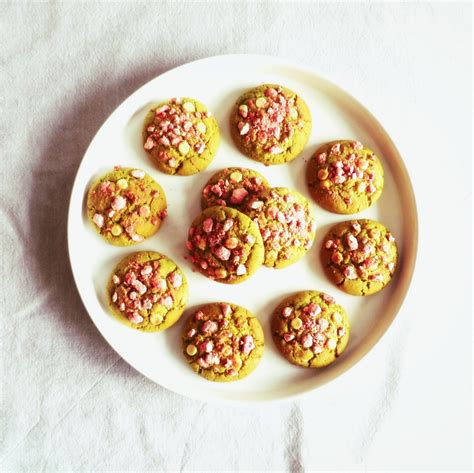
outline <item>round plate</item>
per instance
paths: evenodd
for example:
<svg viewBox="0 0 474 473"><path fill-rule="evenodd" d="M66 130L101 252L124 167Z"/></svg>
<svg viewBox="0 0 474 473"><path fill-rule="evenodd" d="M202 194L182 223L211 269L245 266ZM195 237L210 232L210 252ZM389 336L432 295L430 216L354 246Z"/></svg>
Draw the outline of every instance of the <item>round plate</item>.
<svg viewBox="0 0 474 473"><path fill-rule="evenodd" d="M187 64L167 72L147 83L122 103L105 122L92 141L79 168L72 191L68 220L68 240L70 260L76 284L87 311L100 332L121 357L141 373L162 386L186 396L203 400L261 401L287 398L313 390L344 373L371 349L391 324L406 294L414 267L417 244L417 215L412 187L400 155L387 133L372 115L349 94L305 68L273 57L240 55L231 55L208 58ZM200 211L200 196L202 188L213 173L227 166L250 167L262 173L273 186L284 186L296 189L309 199L317 222L316 238L312 249L299 262L285 269L276 270L263 267L252 277L239 285L225 285L210 280L194 271L186 256L185 243L189 224ZM319 251L323 237L330 226L352 217L329 213L316 205L309 195L305 181L305 172L308 160L321 143L340 138L358 139L376 152L381 159L385 172L385 190L375 206L355 216L379 220L391 230L397 241L400 256L398 269L391 283L376 295L361 297L347 295L328 281L319 260ZM183 323L195 305L216 301L226 301L240 304L254 312L264 327L266 342L264 355L258 368L247 378L231 383L212 383L195 374L188 365L181 352L180 336ZM186 312L178 323L162 333L144 334L122 325L108 314L105 287L114 267L124 256L139 250L155 250L170 256L185 272L189 281L190 297ZM232 105L242 92L261 83L279 83L299 93L311 109L313 120L313 133L304 151L290 164L267 167L242 155L232 143L228 122ZM85 202L88 189L93 180L116 165L142 168L162 185L167 197L169 215L156 235L133 247L123 248L111 246L96 233L87 219ZM269 319L273 310L281 299L293 292L308 289L321 290L329 293L347 310L352 328L348 348L338 360L324 369L307 369L291 365L277 351L271 338ZM221 129L222 139L217 155L207 170L190 177L164 175L157 170L143 149L141 138L142 123L150 105L175 96L190 96L202 101L215 116Z"/></svg>

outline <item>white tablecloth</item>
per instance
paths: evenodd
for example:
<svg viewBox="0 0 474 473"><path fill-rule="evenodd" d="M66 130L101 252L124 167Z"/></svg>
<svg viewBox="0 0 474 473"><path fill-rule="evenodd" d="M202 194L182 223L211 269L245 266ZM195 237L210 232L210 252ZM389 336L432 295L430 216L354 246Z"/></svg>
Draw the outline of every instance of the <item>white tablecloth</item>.
<svg viewBox="0 0 474 473"><path fill-rule="evenodd" d="M219 470L404 469L468 469L471 464L471 341L470 332L471 180L471 6L467 4L382 4L254 3L240 1L215 3L180 2L92 3L0 3L1 58L0 95L2 325L1 330L1 427L0 452L3 471ZM167 69L197 58L232 52L273 54L299 60L351 92L381 120L404 156L417 196L421 229L418 262L411 290L393 326L370 354L344 377L298 401L245 407L199 403L169 392L133 371L102 339L83 308L71 276L66 249L66 217L69 194L78 165L94 133L116 106L139 86Z"/></svg>

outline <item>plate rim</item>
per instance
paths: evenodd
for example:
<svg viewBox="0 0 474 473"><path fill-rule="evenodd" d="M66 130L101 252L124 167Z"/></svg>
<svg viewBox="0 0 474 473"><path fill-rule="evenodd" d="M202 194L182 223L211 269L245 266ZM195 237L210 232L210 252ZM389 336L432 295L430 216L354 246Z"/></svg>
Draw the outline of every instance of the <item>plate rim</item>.
<svg viewBox="0 0 474 473"><path fill-rule="evenodd" d="M293 401L309 395L319 389L326 388L332 382L340 378L348 373L377 346L393 324L408 294L415 270L418 250L419 232L419 219L416 198L411 180L406 166L401 154L389 134L372 112L370 111L345 88L330 80L320 75L312 68L294 60L276 56L256 54L225 54L211 56L184 63L160 73L137 88L122 101L107 117L95 133L81 159L76 171L71 189L68 206L67 224L67 245L68 259L74 282L81 301L89 317L102 337L113 350L130 366L143 376L165 389L187 398L210 403L227 404L248 404L275 403ZM73 210L73 204L81 193L78 187L78 177L84 162L98 135L116 113L152 82L169 74L196 64L223 60L255 62L260 62L287 67L312 76L342 94L365 114L378 128L395 157L399 172L406 185L406 195L412 206L411 237L409 244L405 244L404 255L406 270L403 278L398 281L399 291L398 299L394 305L391 316L385 322L379 333L371 343L363 343L348 366L341 370L336 370L317 386L311 386L296 393L285 394L276 398L238 399L234 398L214 397L210 399L200 392L184 393L173 386L151 378L146 374L115 347L104 334L91 315L91 310L88 303L79 286L77 269L73 263L72 252L71 222L74 217Z"/></svg>

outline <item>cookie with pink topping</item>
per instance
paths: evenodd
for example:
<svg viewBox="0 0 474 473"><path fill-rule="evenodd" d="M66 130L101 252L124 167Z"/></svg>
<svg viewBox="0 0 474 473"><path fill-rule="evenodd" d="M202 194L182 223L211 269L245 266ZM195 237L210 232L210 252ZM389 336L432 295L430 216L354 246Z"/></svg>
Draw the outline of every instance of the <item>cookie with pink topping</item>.
<svg viewBox="0 0 474 473"><path fill-rule="evenodd" d="M350 325L346 312L341 306L336 304L335 299L330 295L316 291L302 291L284 299L275 310L272 317L271 325L273 339L278 349L287 360L296 365L311 368L320 368L328 365L335 361L342 353L346 347L349 339Z"/></svg>
<svg viewBox="0 0 474 473"><path fill-rule="evenodd" d="M201 307L189 317L185 325L182 338L183 350L185 356L192 369L198 374L211 381L224 382L239 380L247 376L257 367L263 354L264 348L264 335L261 325L251 312L240 306L228 303L211 303Z"/></svg>
<svg viewBox="0 0 474 473"><path fill-rule="evenodd" d="M361 212L375 203L379 198L383 190L384 182L384 172L380 161L374 152L357 141L345 140L340 140L327 143L318 149L308 164L307 171L307 181L311 194L317 203L327 210L341 214L351 214Z"/></svg>
<svg viewBox="0 0 474 473"><path fill-rule="evenodd" d="M286 267L296 262L303 257L312 245L315 236L316 226L315 220L307 200L303 195L296 191L281 187L268 189L262 193L260 197L253 199L249 204L250 209L247 213L258 226L263 239L265 250L265 256L264 265L278 269Z"/></svg>
<svg viewBox="0 0 474 473"><path fill-rule="evenodd" d="M264 84L248 91L238 98L231 113L231 133L236 146L247 156L266 165L281 164L291 161L299 155L305 146L310 136L312 127L312 120L310 111L303 99L290 89L274 84Z"/></svg>
<svg viewBox="0 0 474 473"><path fill-rule="evenodd" d="M200 172L208 166L216 154L220 141L220 134L218 125L215 119L203 104L193 98L175 98L154 106L146 116L143 132L143 147L160 170L165 173L187 176Z"/></svg>
<svg viewBox="0 0 474 473"><path fill-rule="evenodd" d="M127 246L136 244L153 235L157 232L167 214L167 204L165 194L161 186L142 170L129 168L122 168L117 166L114 171L110 172L93 183L88 193L87 200L87 214L95 230L111 244L119 246Z"/></svg>
<svg viewBox="0 0 474 473"><path fill-rule="evenodd" d="M264 261L264 253L263 242L257 226L248 216L230 207L215 206L204 210L193 222L188 233L187 247L190 253L190 259L202 274L218 282L233 284L242 282L254 274Z"/></svg>
<svg viewBox="0 0 474 473"><path fill-rule="evenodd" d="M270 187L268 181L259 173L251 169L231 167L233 168L226 168L214 174L209 180L202 191L201 204L202 209L214 206L228 206L241 211L246 211L249 202L254 198L259 196L264 190Z"/></svg>
<svg viewBox="0 0 474 473"><path fill-rule="evenodd" d="M385 287L391 280L396 268L398 255L395 239L385 226L376 221L365 219L344 221L331 228L324 239L321 251L321 260L326 273L331 280L341 289L349 294L364 296L376 293Z"/></svg>
<svg viewBox="0 0 474 473"><path fill-rule="evenodd" d="M123 259L114 270L107 287L108 300L111 311L120 321L133 328L147 332L158 332L166 329L175 323L183 313L188 297L188 287L187 280L184 274L174 261L164 255L157 252L146 251L134 253Z"/></svg>

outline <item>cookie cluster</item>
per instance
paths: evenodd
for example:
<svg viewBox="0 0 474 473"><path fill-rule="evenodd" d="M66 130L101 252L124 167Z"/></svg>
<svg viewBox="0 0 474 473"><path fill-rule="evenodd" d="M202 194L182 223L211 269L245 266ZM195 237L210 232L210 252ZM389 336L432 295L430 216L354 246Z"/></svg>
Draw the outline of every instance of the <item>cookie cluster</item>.
<svg viewBox="0 0 474 473"><path fill-rule="evenodd" d="M241 283L253 275L262 265L279 270L298 262L314 244L316 223L310 203L299 191L282 187L272 187L263 175L251 168L231 167L217 171L203 187L201 194L201 212L190 225L186 241L187 257L198 271L211 280L227 284ZM264 338L262 327L256 317L244 307L226 302L216 302L199 307L187 318L182 335L182 347L185 358L195 372L211 381L231 381L244 378L256 368L263 354ZM230 131L235 145L245 155L265 165L285 164L299 156L311 136L312 122L310 110L301 97L288 88L275 84L264 84L244 92L235 103L230 114ZM135 329L152 332L162 331L173 325L183 313L188 300L188 283L184 273L170 257L154 251L143 251L124 256L114 269L107 286L107 295L111 313L123 323ZM150 175L139 169L117 167L91 184L87 197L87 214L94 229L109 243L118 246L139 244L157 232L168 212L164 190ZM188 176L204 170L215 157L220 143L220 131L216 120L204 104L193 98L175 98L153 105L146 116L142 132L142 146L152 163L164 173ZM271 321L272 338L282 355L293 364L309 368L321 368L335 361L344 351L349 341L350 325L347 314L331 295L316 291L302 291L284 299L274 310ZM389 283L396 269L398 255L394 237L381 223L366 219L352 219L335 225L327 232L320 250L321 261L328 278L339 288L351 295L366 296L378 292ZM372 150L356 140L337 140L322 144L309 160L306 177L310 194L323 209L337 214L353 214L369 208L380 198L385 183L381 161Z"/></svg>

